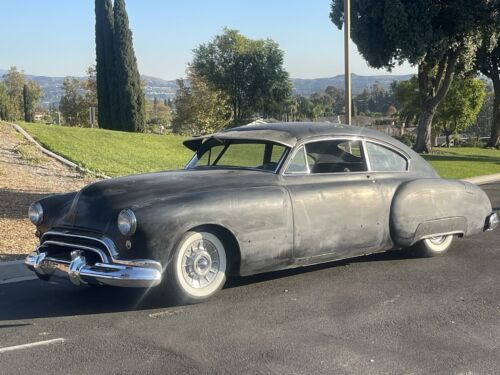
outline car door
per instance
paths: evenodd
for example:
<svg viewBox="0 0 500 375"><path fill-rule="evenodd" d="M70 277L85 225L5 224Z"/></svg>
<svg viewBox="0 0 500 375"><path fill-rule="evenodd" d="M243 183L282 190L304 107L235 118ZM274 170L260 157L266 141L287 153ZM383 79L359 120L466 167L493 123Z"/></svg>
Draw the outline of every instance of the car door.
<svg viewBox="0 0 500 375"><path fill-rule="evenodd" d="M309 142L297 148L292 155L283 175L285 185L291 196L294 221L294 257L297 262L314 263L324 260L344 258L368 253L379 250L384 247L390 237L387 223L388 207L381 195L381 188L368 170L368 165L363 148L363 142L355 138L336 138Z"/></svg>

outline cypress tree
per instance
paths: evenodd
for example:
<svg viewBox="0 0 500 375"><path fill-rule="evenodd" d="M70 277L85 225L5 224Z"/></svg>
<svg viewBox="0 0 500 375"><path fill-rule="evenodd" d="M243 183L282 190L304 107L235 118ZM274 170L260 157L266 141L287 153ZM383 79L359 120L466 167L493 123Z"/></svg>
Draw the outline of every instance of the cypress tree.
<svg viewBox="0 0 500 375"><path fill-rule="evenodd" d="M27 84L24 84L23 89L23 100L24 116L24 120L27 122L34 122L34 115L31 103L29 88Z"/></svg>
<svg viewBox="0 0 500 375"><path fill-rule="evenodd" d="M114 0L114 41L116 83L119 105L119 122L121 126L121 130L128 131L144 131L145 127L145 100L142 88L132 41L132 33L129 27L129 23L124 0Z"/></svg>
<svg viewBox="0 0 500 375"><path fill-rule="evenodd" d="M95 0L95 4L96 26L95 30L96 46L96 72L97 88L98 110L98 123L101 128L112 129L118 129L119 127L117 116L119 110L117 97L115 87L115 78L113 40L113 22L113 8L111 0Z"/></svg>

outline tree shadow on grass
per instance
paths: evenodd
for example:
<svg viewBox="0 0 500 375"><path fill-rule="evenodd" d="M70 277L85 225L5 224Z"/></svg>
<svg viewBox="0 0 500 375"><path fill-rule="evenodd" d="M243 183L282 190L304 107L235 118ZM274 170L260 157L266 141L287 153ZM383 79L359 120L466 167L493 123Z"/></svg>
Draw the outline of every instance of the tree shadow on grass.
<svg viewBox="0 0 500 375"><path fill-rule="evenodd" d="M479 155L468 155L464 156L458 155L424 155L424 159L428 161L439 161L462 162L477 162L484 163L484 162L496 164L500 164L500 157L495 157Z"/></svg>
<svg viewBox="0 0 500 375"><path fill-rule="evenodd" d="M27 217L28 208L31 203L49 195L53 195L53 193L49 194L45 193L33 192L18 190L4 189L0 189L0 218L11 219L23 219Z"/></svg>

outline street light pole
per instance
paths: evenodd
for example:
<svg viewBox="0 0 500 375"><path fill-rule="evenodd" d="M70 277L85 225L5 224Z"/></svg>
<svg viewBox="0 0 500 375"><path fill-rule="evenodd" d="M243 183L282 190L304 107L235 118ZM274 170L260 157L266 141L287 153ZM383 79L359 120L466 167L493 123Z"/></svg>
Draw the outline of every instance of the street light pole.
<svg viewBox="0 0 500 375"><path fill-rule="evenodd" d="M350 126L352 122L352 111L351 88L350 58L350 49L349 45L350 39L350 0L344 0L344 42L345 70L345 123Z"/></svg>

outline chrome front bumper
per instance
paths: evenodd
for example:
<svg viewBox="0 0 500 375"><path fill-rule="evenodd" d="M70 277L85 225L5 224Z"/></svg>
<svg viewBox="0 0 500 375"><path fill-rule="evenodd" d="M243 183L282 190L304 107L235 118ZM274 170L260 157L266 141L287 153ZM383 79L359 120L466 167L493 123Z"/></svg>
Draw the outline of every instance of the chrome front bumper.
<svg viewBox="0 0 500 375"><path fill-rule="evenodd" d="M162 277L162 268L160 263L149 260L121 261L118 263L102 263L88 264L83 252L79 250L75 250L71 252L71 261L52 258L44 252L36 251L27 256L25 261L25 265L42 279L47 280L53 277L59 277L68 278L75 285L84 285L88 284L113 286L122 287L151 287L160 284Z"/></svg>

